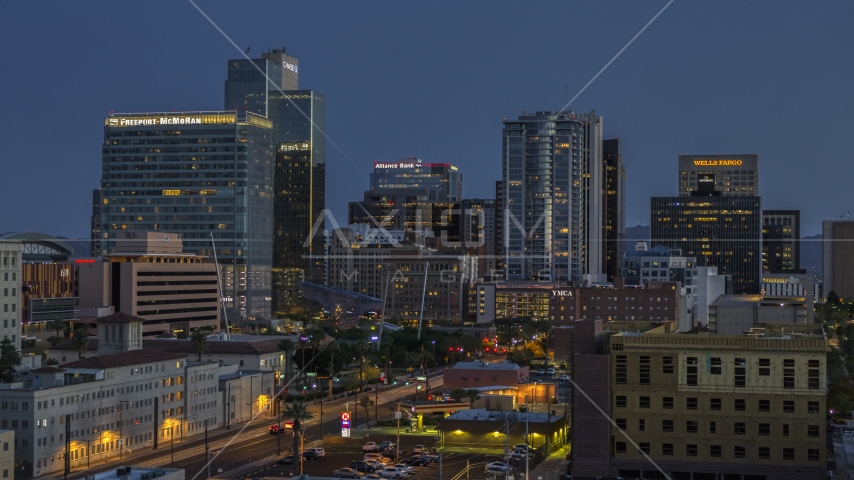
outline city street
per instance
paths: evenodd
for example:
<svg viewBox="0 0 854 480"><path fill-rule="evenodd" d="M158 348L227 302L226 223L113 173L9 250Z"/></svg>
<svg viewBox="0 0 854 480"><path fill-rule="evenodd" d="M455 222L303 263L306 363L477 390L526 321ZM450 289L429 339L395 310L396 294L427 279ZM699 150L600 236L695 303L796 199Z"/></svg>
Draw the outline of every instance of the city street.
<svg viewBox="0 0 854 480"><path fill-rule="evenodd" d="M211 464L211 474L215 476L219 469L227 471L277 453L280 441L282 454L291 450L293 440L290 431L278 436L269 434L268 427L276 421L266 412L258 416L235 440L231 440L246 424L232 425L231 430L220 429L209 433L209 447L211 452L218 452L231 442ZM140 450L124 456L124 460L112 459L107 463L93 464L90 469L76 468L67 478L74 480L125 465L144 467L166 467L185 468L188 480L206 466L204 436L200 435L181 443L161 442L157 451ZM309 405L309 410L316 418L303 422L305 443L319 440L322 433L326 435L340 431L340 413L349 403L349 410L355 413L354 396L323 402L323 423L320 417L320 402ZM380 418L386 418L394 403L405 396L415 394L416 384L405 385L406 378L400 377L396 386L382 386L378 392L366 392L358 396L369 395L371 399L378 398ZM441 372L429 375L431 389L441 387L443 380ZM365 422L363 409L355 420L359 423ZM354 459L362 455L356 451ZM372 419L375 410L371 408Z"/></svg>

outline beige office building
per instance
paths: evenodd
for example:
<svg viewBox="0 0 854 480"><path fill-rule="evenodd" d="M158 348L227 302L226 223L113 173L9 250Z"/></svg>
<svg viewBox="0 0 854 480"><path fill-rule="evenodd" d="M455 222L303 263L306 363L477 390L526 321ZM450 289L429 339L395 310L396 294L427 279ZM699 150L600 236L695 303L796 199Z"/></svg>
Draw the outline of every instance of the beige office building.
<svg viewBox="0 0 854 480"><path fill-rule="evenodd" d="M145 232L127 232L118 238L114 252L93 263L83 263L78 266L79 297L81 309L113 306L115 311L144 318L143 335L154 335L168 331L178 333L204 327L220 328L220 303L218 297L218 282L215 262L205 257L183 253L182 234Z"/></svg>
<svg viewBox="0 0 854 480"><path fill-rule="evenodd" d="M666 325L646 332L624 332L611 337L608 361L598 363L606 369L610 392L605 399L605 410L617 425L602 423L609 431L606 444L597 438L586 444L576 467L575 475L621 476L625 478L660 478L661 473L639 450L645 453L674 480L736 479L743 480L820 479L826 474L826 340L820 326L768 325L747 335L678 334ZM580 426L596 438L602 436L592 422L602 422L584 412L575 412L588 420ZM586 440L576 436L575 442Z"/></svg>

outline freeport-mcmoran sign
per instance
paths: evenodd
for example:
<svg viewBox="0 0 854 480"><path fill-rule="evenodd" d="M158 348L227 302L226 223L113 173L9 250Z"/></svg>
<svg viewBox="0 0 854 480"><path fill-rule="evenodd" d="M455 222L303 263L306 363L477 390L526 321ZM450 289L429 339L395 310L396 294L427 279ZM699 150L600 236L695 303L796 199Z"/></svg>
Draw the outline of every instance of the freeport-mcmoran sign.
<svg viewBox="0 0 854 480"><path fill-rule="evenodd" d="M150 126L170 126L232 123L236 122L236 112L224 112L221 113L179 114L139 115L130 115L112 116L105 118L105 125L111 127Z"/></svg>

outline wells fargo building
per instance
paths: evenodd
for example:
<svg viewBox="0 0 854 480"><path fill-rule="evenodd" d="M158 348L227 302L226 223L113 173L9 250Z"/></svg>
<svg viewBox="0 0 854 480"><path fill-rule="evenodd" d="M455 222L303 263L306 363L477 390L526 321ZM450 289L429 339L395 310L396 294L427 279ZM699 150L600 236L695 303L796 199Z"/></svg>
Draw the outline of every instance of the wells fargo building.
<svg viewBox="0 0 854 480"><path fill-rule="evenodd" d="M270 316L272 214L273 210L273 163L271 121L254 114L224 111L172 113L113 114L105 119L101 187L99 192L100 238L92 239L99 242L105 255L114 249L118 232L129 230L182 233L185 252L212 257L214 253L211 238L215 239L217 258L221 267L223 295L230 321L249 318Z"/></svg>

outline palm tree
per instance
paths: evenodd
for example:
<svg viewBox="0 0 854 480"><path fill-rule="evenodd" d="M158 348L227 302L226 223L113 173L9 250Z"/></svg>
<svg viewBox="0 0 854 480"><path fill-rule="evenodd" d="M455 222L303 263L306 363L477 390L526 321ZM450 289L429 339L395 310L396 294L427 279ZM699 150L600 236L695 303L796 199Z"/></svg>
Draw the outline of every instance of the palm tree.
<svg viewBox="0 0 854 480"><path fill-rule="evenodd" d="M470 408L473 408L473 402L479 399L480 398L479 394L479 390L475 389L466 389L465 392L464 396L469 398L470 400Z"/></svg>
<svg viewBox="0 0 854 480"><path fill-rule="evenodd" d="M78 352L78 359L82 359L82 353L87 349L89 344L88 337L88 333L85 327L80 326L76 328L73 332L71 341L72 341L72 348Z"/></svg>
<svg viewBox="0 0 854 480"><path fill-rule="evenodd" d="M0 379L4 382L11 383L13 380L13 373L16 367L21 364L21 356L16 347L9 338L0 341Z"/></svg>
<svg viewBox="0 0 854 480"><path fill-rule="evenodd" d="M307 403L300 400L294 400L291 405L286 405L282 413L283 418L294 420L293 430L294 454L302 467L302 453L300 447L302 438L301 425L301 421L314 418L314 414L310 413L307 409Z"/></svg>
<svg viewBox="0 0 854 480"><path fill-rule="evenodd" d="M288 371L292 371L292 359L291 352L295 349L294 343L290 340L286 339L282 339L278 345L279 350L285 352L284 358L286 363L285 366L285 377L286 381L290 380L292 374Z"/></svg>
<svg viewBox="0 0 854 480"><path fill-rule="evenodd" d="M454 388L456 389L452 389L449 393L450 398L458 402L464 397L466 396L466 390L459 388Z"/></svg>
<svg viewBox="0 0 854 480"><path fill-rule="evenodd" d="M61 319L55 319L49 324L49 328L57 333L56 337L59 343L60 339L65 336L60 334L64 334L66 327L66 323Z"/></svg>
<svg viewBox="0 0 854 480"><path fill-rule="evenodd" d="M201 329L196 329L191 336L191 341L193 350L198 356L198 361L202 361L202 354L206 351L208 347L207 340L207 336L206 332Z"/></svg>

